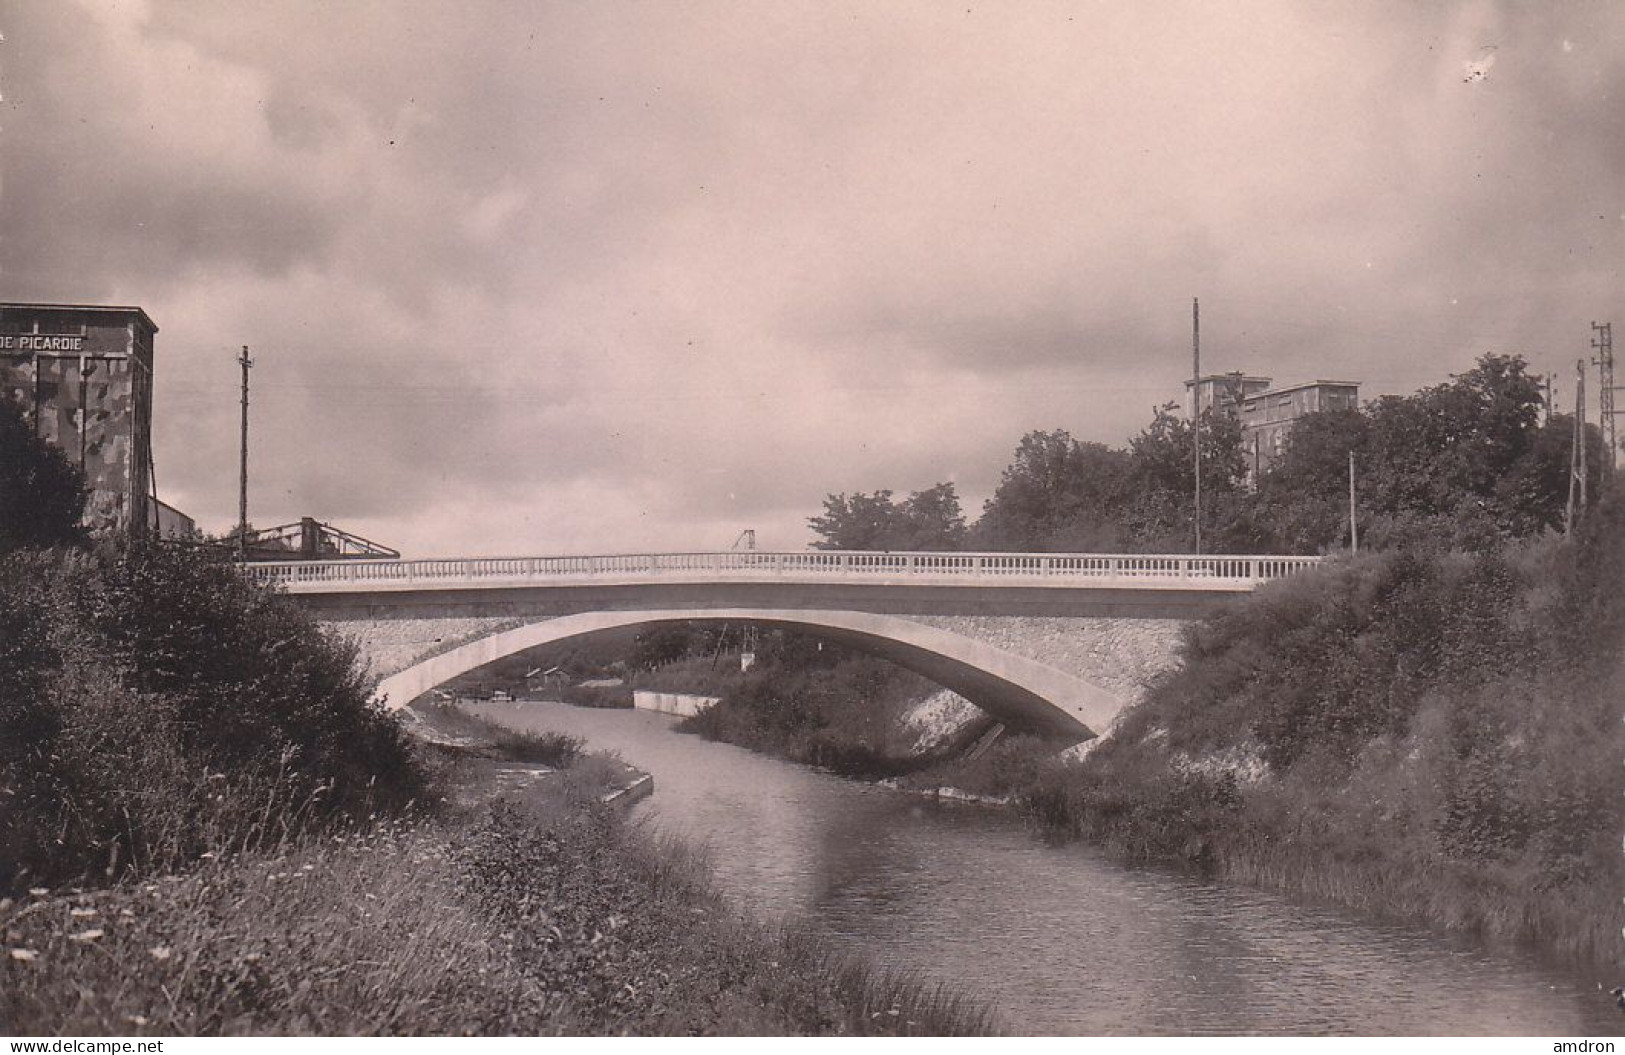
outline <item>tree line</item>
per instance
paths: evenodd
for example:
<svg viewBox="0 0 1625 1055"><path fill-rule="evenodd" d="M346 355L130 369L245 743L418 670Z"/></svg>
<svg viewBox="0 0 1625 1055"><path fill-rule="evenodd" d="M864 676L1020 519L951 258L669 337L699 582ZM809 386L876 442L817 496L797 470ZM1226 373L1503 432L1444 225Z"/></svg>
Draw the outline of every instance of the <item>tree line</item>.
<svg viewBox="0 0 1625 1055"><path fill-rule="evenodd" d="M1573 416L1546 412L1541 384L1520 356L1487 354L1465 373L1408 396L1384 396L1358 409L1313 412L1292 423L1282 454L1251 481L1243 431L1235 415L1210 409L1201 414L1202 537L1207 552L1316 554L1350 547L1349 464L1355 465L1359 542L1378 549L1422 544L1477 549L1563 527L1575 430ZM900 497L890 490L826 495L823 514L808 519L819 549L1074 552L1184 552L1192 548L1195 516L1192 424L1169 404L1156 410L1152 422L1122 448L1078 440L1063 429L1027 433L978 519L969 525L952 482ZM1583 432L1592 494L1601 482L1606 456L1599 429L1589 425Z"/></svg>

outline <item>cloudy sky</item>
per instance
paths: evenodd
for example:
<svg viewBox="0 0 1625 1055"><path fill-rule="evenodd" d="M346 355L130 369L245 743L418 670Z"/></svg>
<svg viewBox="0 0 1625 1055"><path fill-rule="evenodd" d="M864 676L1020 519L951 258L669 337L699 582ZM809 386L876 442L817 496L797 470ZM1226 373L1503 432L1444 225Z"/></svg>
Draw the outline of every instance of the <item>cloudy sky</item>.
<svg viewBox="0 0 1625 1055"><path fill-rule="evenodd" d="M747 527L769 548L801 548L824 493L954 483L974 516L1023 433L1041 427L1120 444L1180 390L1190 365L1190 299L1201 297L1204 367L1297 379L1354 378L1367 396L1437 383L1488 351L1521 352L1568 396L1594 320L1625 321L1625 3L1254 3L560 2L0 0L0 299L141 304L160 326L155 453L161 495L217 531L236 517L237 347L254 348L251 518L262 526L311 514L418 555L725 548Z"/></svg>

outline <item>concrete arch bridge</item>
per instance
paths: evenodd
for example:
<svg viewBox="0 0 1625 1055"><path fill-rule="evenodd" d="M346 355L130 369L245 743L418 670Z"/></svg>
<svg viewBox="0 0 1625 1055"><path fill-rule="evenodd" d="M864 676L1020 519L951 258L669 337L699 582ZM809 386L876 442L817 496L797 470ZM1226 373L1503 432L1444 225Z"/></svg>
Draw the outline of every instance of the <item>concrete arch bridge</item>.
<svg viewBox="0 0 1625 1055"><path fill-rule="evenodd" d="M1318 563L1314 557L974 553L728 552L593 556L259 563L249 566L255 577L281 585L324 622L355 640L389 706L403 706L458 675L529 648L629 627L703 620L729 620L799 628L894 661L958 692L1006 724L1074 742L1102 734L1154 674L1172 663L1181 625L1274 580Z"/></svg>

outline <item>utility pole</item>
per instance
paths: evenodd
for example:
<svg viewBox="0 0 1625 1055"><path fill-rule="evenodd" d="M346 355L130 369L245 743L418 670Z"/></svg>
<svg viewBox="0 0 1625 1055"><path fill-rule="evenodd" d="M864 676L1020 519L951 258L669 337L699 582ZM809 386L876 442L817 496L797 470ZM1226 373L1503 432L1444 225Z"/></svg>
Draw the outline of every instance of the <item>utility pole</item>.
<svg viewBox="0 0 1625 1055"><path fill-rule="evenodd" d="M1356 501L1355 458L1352 448L1348 453L1349 524L1350 528L1351 550L1352 554L1358 554L1358 537L1356 511L1357 507Z"/></svg>
<svg viewBox="0 0 1625 1055"><path fill-rule="evenodd" d="M1193 297L1193 351L1192 420L1194 480L1194 553L1199 556L1202 552L1201 523L1202 508L1201 497L1201 456L1200 387L1201 381L1199 319L1199 300Z"/></svg>
<svg viewBox="0 0 1625 1055"><path fill-rule="evenodd" d="M1587 503L1587 467L1585 433L1585 402L1584 389L1586 364L1584 358L1576 361L1577 382L1576 391L1576 406L1568 497L1564 525L1565 537L1571 533L1573 525Z"/></svg>
<svg viewBox="0 0 1625 1055"><path fill-rule="evenodd" d="M1614 398L1614 363L1611 333L1611 322L1600 324L1593 322L1591 327L1595 334L1590 343L1599 352L1592 362L1599 366L1600 378L1599 409L1599 422L1608 458L1604 468L1611 475L1616 467L1617 438L1615 420L1616 412Z"/></svg>
<svg viewBox="0 0 1625 1055"><path fill-rule="evenodd" d="M249 348L245 345L238 360L241 370L241 422L238 551L239 560L246 561L248 522L248 423L249 399L249 371L253 363L249 356Z"/></svg>

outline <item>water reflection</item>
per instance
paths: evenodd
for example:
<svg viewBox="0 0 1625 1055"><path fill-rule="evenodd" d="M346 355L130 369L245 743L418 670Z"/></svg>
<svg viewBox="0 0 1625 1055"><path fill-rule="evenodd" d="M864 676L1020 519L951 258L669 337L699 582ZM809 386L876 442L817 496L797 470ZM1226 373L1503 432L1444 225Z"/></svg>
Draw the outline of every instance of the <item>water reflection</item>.
<svg viewBox="0 0 1625 1055"><path fill-rule="evenodd" d="M635 809L653 825L708 847L719 882L730 901L767 920L805 918L830 939L893 966L917 969L993 999L1010 1022L1026 1032L1105 1034L1614 1035L1622 1017L1591 980L1405 928L1375 925L1332 911L1295 905L1264 893L1112 865L1083 845L1048 845L1017 818L981 808L935 804L669 731L673 719L648 713L517 703L485 705L482 713L515 726L576 734L654 774L656 792Z"/></svg>

